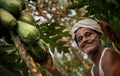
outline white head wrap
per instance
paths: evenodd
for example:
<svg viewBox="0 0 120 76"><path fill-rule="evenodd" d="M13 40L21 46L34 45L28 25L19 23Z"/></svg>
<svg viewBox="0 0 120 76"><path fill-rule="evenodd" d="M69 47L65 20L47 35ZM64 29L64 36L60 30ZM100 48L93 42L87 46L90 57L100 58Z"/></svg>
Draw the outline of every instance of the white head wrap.
<svg viewBox="0 0 120 76"><path fill-rule="evenodd" d="M73 38L74 40L75 34L75 33L80 27L84 27L89 28L98 32L103 33L101 29L100 25L98 25L98 24L95 20L91 19L84 19L82 20L81 20L74 24L74 25L71 31L72 31Z"/></svg>

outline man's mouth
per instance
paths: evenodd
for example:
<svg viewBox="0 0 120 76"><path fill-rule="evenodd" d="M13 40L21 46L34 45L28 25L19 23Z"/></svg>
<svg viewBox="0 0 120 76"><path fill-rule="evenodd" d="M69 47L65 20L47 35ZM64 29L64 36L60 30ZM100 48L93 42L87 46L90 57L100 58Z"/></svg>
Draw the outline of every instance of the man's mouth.
<svg viewBox="0 0 120 76"><path fill-rule="evenodd" d="M84 43L82 47L83 48L85 48L92 44L92 42L86 42L88 43Z"/></svg>

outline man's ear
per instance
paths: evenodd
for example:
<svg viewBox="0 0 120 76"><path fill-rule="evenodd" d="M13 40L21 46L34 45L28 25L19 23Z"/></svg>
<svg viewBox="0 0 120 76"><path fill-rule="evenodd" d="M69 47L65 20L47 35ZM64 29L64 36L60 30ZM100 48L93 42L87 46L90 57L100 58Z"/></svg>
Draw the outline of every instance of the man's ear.
<svg viewBox="0 0 120 76"><path fill-rule="evenodd" d="M101 33L99 35L100 40L102 40L102 36L103 37Z"/></svg>

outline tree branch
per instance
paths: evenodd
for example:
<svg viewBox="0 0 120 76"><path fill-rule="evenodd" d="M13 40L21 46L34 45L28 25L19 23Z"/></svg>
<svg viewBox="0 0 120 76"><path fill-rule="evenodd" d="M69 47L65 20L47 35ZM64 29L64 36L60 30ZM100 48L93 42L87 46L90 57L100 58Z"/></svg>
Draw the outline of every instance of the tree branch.
<svg viewBox="0 0 120 76"><path fill-rule="evenodd" d="M40 15L41 15L49 21L47 22L51 22L51 21L48 17L43 11L44 10L39 7L36 7L37 8ZM41 1L37 0L36 3L37 6L40 6L40 2Z"/></svg>
<svg viewBox="0 0 120 76"><path fill-rule="evenodd" d="M71 50L75 56L76 56L79 61L81 61L87 71L88 69L89 71L90 67L85 61L82 57L81 58L77 52L77 49L72 46L71 43L68 43L68 45L71 49Z"/></svg>
<svg viewBox="0 0 120 76"><path fill-rule="evenodd" d="M42 8L39 6L33 3L27 2L29 1L23 1L34 6L40 9L40 10L44 10L52 14L59 15L63 17L71 18L74 19L78 19L76 20L80 19L87 18L89 17L80 17L72 16L68 16L62 13L55 12ZM45 16L45 18L46 18L46 17Z"/></svg>

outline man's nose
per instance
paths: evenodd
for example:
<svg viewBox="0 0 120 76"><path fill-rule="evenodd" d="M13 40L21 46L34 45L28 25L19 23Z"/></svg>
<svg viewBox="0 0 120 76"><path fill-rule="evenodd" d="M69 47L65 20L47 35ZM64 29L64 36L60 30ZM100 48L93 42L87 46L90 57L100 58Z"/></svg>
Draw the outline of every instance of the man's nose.
<svg viewBox="0 0 120 76"><path fill-rule="evenodd" d="M84 37L83 38L82 42L85 43L88 41L88 38Z"/></svg>

